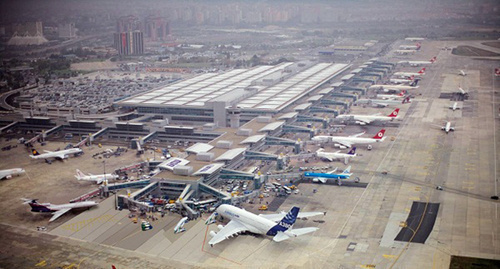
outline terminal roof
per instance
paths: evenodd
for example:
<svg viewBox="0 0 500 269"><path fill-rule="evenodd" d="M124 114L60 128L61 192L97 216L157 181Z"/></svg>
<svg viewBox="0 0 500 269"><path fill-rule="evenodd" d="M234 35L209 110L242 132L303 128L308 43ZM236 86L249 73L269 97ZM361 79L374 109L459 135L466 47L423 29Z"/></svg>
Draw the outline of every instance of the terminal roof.
<svg viewBox="0 0 500 269"><path fill-rule="evenodd" d="M286 122L283 121L277 121L268 124L259 130L258 132L261 132L274 131L280 127Z"/></svg>
<svg viewBox="0 0 500 269"><path fill-rule="evenodd" d="M246 148L236 148L227 151L215 159L216 163L218 161L229 161L233 159L239 155L246 151Z"/></svg>
<svg viewBox="0 0 500 269"><path fill-rule="evenodd" d="M197 143L186 149L187 152L190 153L196 154L210 151L210 150L215 147L211 145L206 143Z"/></svg>
<svg viewBox="0 0 500 269"><path fill-rule="evenodd" d="M252 136L251 136L240 142L240 144L247 144L256 143L260 141L265 138L266 135L254 135Z"/></svg>

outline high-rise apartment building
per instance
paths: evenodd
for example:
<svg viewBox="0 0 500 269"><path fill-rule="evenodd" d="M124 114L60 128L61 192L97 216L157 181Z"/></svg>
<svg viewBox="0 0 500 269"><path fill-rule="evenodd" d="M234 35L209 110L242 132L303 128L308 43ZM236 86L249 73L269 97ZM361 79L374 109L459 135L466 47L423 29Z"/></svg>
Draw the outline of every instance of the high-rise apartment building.
<svg viewBox="0 0 500 269"><path fill-rule="evenodd" d="M122 32L114 34L114 45L120 55L142 55L144 52L144 46L143 33L139 31L135 31L131 32Z"/></svg>
<svg viewBox="0 0 500 269"><path fill-rule="evenodd" d="M167 37L170 33L169 23L168 22L165 18L161 17L150 17L146 19L145 26L145 33L147 38L152 41L162 40L166 40Z"/></svg>

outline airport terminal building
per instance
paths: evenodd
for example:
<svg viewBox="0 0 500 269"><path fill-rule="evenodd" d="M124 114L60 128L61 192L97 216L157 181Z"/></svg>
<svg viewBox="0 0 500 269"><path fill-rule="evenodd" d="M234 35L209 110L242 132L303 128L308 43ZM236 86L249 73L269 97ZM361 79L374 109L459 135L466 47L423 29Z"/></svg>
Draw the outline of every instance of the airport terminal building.
<svg viewBox="0 0 500 269"><path fill-rule="evenodd" d="M222 73L205 73L192 78L145 92L119 101L114 104L125 109L136 109L138 113L161 115L171 123L186 124L214 123L217 127L229 127L238 128L240 123L244 123L259 115L271 115L283 112L287 109L296 105L298 100L318 88L324 85L350 67L348 64L316 63L283 63L275 66L264 65L246 69L236 69Z"/></svg>

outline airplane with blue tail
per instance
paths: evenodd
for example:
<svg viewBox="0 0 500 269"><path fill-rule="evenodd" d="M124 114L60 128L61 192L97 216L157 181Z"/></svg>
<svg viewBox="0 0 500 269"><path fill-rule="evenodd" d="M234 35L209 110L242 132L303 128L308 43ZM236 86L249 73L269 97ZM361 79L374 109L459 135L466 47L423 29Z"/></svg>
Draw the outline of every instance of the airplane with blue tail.
<svg viewBox="0 0 500 269"><path fill-rule="evenodd" d="M307 177L313 177L313 182L317 182L326 183L328 179L339 179L337 180L345 179L349 179L352 174L353 173L350 173L351 166L349 166L341 173L335 173L337 169L337 168L329 172L325 173L308 172L304 172L304 176Z"/></svg>
<svg viewBox="0 0 500 269"><path fill-rule="evenodd" d="M213 247L216 244L224 240L242 233L247 232L264 235L273 236L273 241L278 242L309 233L312 233L320 228L315 227L311 227L292 229L297 218L306 218L326 214L326 212L303 212L299 213L300 208L294 207L287 213L283 212L275 214L262 214L256 215L243 209L230 205L224 204L219 206L206 223L208 225L214 222L215 216L219 215L230 220L226 226L218 225L219 232L211 231L210 234L213 238L209 241L209 245Z"/></svg>

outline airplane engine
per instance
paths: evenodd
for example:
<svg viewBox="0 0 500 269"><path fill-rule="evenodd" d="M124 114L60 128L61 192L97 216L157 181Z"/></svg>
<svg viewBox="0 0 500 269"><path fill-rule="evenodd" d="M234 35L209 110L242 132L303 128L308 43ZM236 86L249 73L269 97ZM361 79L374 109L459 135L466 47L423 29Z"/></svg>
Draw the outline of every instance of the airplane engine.
<svg viewBox="0 0 500 269"><path fill-rule="evenodd" d="M334 146L339 148L341 149L345 149L348 148L343 145L336 143L335 142Z"/></svg>
<svg viewBox="0 0 500 269"><path fill-rule="evenodd" d="M217 233L214 231L210 231L210 233L209 233L211 237L214 237Z"/></svg>
<svg viewBox="0 0 500 269"><path fill-rule="evenodd" d="M365 122L357 121L355 123L360 125L363 126L367 124Z"/></svg>
<svg viewBox="0 0 500 269"><path fill-rule="evenodd" d="M219 230L221 230L225 227L223 225L219 225L217 226Z"/></svg>

